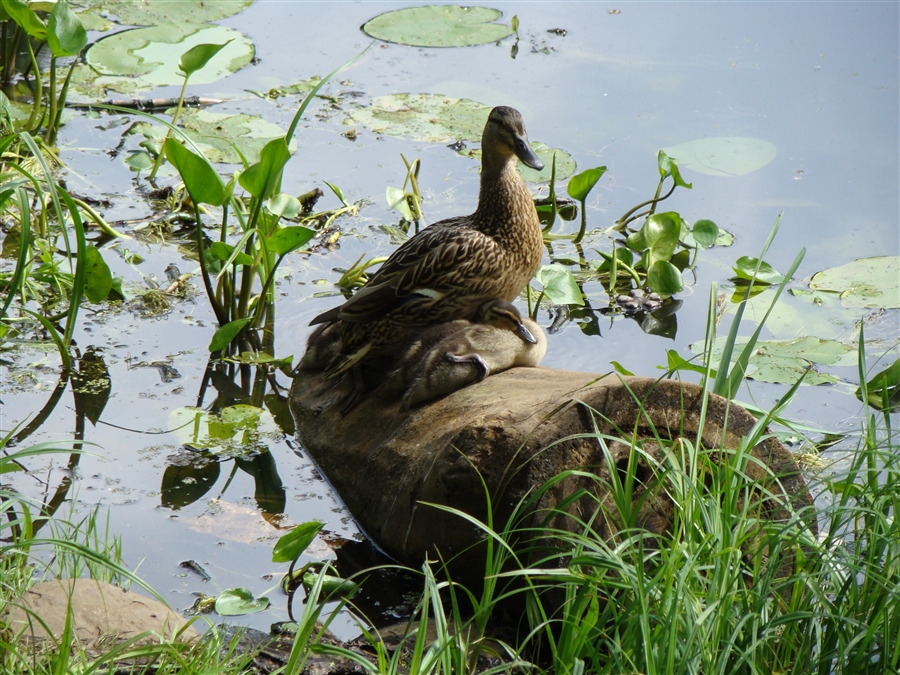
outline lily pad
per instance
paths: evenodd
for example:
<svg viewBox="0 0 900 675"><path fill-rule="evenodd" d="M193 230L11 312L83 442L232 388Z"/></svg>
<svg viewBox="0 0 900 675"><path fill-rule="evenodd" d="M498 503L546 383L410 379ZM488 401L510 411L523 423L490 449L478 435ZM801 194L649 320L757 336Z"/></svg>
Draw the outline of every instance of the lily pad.
<svg viewBox="0 0 900 675"><path fill-rule="evenodd" d="M455 141L480 142L491 107L473 100L452 98L437 94L404 94L383 95L374 99L370 106L352 111L349 116L354 122L376 133L396 137L407 137L417 141L433 143L450 143ZM531 147L545 164L545 170L538 172L519 163L519 172L525 180L532 182L549 181L552 156L556 152L556 175L558 180L563 180L573 174L576 167L574 159L563 150L549 147L539 141L531 141ZM480 160L480 149L460 150L460 154Z"/></svg>
<svg viewBox="0 0 900 675"><path fill-rule="evenodd" d="M180 120L186 134L196 142L210 161L216 163L240 163L239 150L251 164L259 161L262 148L271 140L284 136L285 132L279 127L256 116L241 114L232 115L213 112L206 109L183 109ZM292 150L297 144L292 143Z"/></svg>
<svg viewBox="0 0 900 675"><path fill-rule="evenodd" d="M510 26L494 22L503 15L499 10L480 7L464 7L451 5L410 7L381 14L367 22L361 29L372 38L405 45L423 47L458 47L488 44L504 39L514 32Z"/></svg>
<svg viewBox="0 0 900 675"><path fill-rule="evenodd" d="M103 38L90 47L85 56L87 63L100 74L110 76L137 77L154 86L178 85L183 82L184 77L179 68L179 61L182 55L194 46L201 44L223 44L231 40L206 66L191 76L191 84L211 83L249 64L255 54L253 43L239 32L222 26L184 23L180 24L167 24L125 31Z"/></svg>
<svg viewBox="0 0 900 675"><path fill-rule="evenodd" d="M139 2L132 0L82 0L79 4L108 16L116 17L121 25L142 26L152 26L169 23L181 24L186 23L198 24L217 21L224 18L235 15L251 5L253 0L216 0L212 2L201 0L180 0L176 3L169 0L143 0Z"/></svg>
<svg viewBox="0 0 900 675"><path fill-rule="evenodd" d="M748 174L769 164L777 156L777 149L772 143L759 139L734 136L699 139L663 149L665 153L677 161L680 167L688 168L703 174L715 176L740 176Z"/></svg>
<svg viewBox="0 0 900 675"><path fill-rule="evenodd" d="M396 137L408 137L414 140L435 143L447 143L460 140L474 142L480 141L491 107L468 99L452 98L437 94L402 94L386 95L374 98L370 106L352 111L349 115L353 121L375 133Z"/></svg>
<svg viewBox="0 0 900 675"><path fill-rule="evenodd" d="M235 588L223 591L218 597L215 602L215 612L221 616L235 616L253 614L264 610L268 607L270 603L267 597L254 598L253 594L248 590L244 588Z"/></svg>
<svg viewBox="0 0 900 675"><path fill-rule="evenodd" d="M838 293L843 306L854 308L900 308L900 256L880 256L869 258L859 259L841 266L824 270L814 275L809 285L814 290Z"/></svg>
<svg viewBox="0 0 900 675"><path fill-rule="evenodd" d="M832 340L823 340L811 335L791 340L777 341L759 341L748 365L747 378L757 381L784 384L794 384L811 367L802 383L810 385L829 384L837 383L840 379L830 374L818 372L816 365L836 366L850 366L855 362L856 356L854 347ZM714 365L721 356L726 337L722 336L716 340L713 352ZM739 338L734 353L735 360L746 341L746 338ZM702 353L704 343L698 342L691 345L691 350L695 353Z"/></svg>

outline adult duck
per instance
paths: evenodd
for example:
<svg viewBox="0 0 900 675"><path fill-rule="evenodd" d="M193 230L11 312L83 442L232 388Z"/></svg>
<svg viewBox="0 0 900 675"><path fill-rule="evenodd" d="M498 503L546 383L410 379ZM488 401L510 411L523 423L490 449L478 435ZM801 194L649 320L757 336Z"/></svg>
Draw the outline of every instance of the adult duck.
<svg viewBox="0 0 900 675"><path fill-rule="evenodd" d="M341 321L341 348L323 375L332 377L349 369L365 359L393 354L400 345L408 344L420 327L460 319L471 320L484 302L495 299L511 301L521 292L540 266L543 250L540 225L531 194L516 170L517 160L539 171L544 165L530 148L522 115L512 107L500 106L490 112L482 137L482 164L478 205L474 213L437 222L419 232L399 247L357 293L343 304L317 316L309 325ZM357 391L361 381L357 371Z"/></svg>

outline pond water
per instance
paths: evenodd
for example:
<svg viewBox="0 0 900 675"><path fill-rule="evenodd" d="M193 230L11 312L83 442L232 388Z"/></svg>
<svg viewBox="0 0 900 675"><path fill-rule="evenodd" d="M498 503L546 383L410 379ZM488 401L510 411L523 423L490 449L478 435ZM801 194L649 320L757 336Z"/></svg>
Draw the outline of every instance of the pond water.
<svg viewBox="0 0 900 675"><path fill-rule="evenodd" d="M478 195L477 163L440 144L380 136L359 127L355 141L344 136L349 112L382 94L429 93L517 107L524 115L531 140L568 151L580 169L606 164L608 171L588 199L589 226L605 229L632 206L652 196L657 181L656 150L704 138L737 136L768 141L778 151L772 162L746 175L716 176L682 168L694 189L677 191L670 205L689 221L708 218L734 235L734 245L701 252L696 276L682 294L674 338L645 335L637 321L599 316L599 336L568 322L551 335L545 366L607 373L613 360L638 375L659 376L670 348L687 357L691 344L703 338L711 283L726 287L736 258L758 255L779 212L785 212L782 227L765 260L784 272L802 247L808 249L793 286L802 289L813 273L860 258L900 254L898 3L496 3L506 22L518 15L520 40L515 60L509 55L514 38L476 48L420 48L378 42L322 91L335 99L315 101L298 128L296 154L287 167L283 189L297 195L318 186L327 192L319 207L339 206L322 181L337 183L351 201L368 200L357 217L342 217L340 246L311 256L293 254L285 261L277 292L276 356L300 358L311 317L336 304L334 282L359 256L383 255L395 246L378 226L399 221L384 199L386 185L401 187L406 172L399 154L420 159L426 222L472 211ZM81 351L96 347L110 373L111 394L96 425L88 424L83 436L96 446L72 468L59 458L37 461L15 486L39 498L72 481L63 495L77 515L95 504L108 509L111 532L121 536L125 559L178 610L191 606L195 593L242 586L260 594L276 582L285 566L271 563L271 545L290 525L318 518L334 538L360 538L351 518L303 452L292 442L283 399L266 398L288 437L262 439L269 453L199 468L172 429L170 414L181 407L238 402L247 396L247 372L201 391L215 320L201 292L161 316L144 318L127 308L94 307L83 313L75 337ZM189 94L222 99L215 113L245 112L286 129L299 101L295 95L267 101L246 90L266 91L328 72L360 52L370 41L359 26L400 3L259 2L217 23L244 33L255 46L258 61L221 80L189 87ZM59 139L67 186L74 193L110 200L102 214L127 234L154 215L122 158L108 155L124 138L116 117L77 113L69 117ZM808 335L855 344L856 322L866 317L872 364L900 340L897 310L851 312L790 305L762 336L783 339ZM2 430L30 420L52 398L60 367L56 353L31 350L8 352L2 365ZM853 431L864 411L854 396L856 365L843 363L825 370L840 379L831 387L803 387L787 416L835 432ZM137 237L106 246L104 258L134 296L147 276L164 279L167 265L193 270L175 242ZM21 443L70 438L76 424L75 402L68 388L42 425ZM752 382L739 398L766 407L785 394L786 386ZM278 598L272 609L241 621L262 629L286 616ZM179 565L194 559L213 577L208 583ZM610 250L610 239L596 235L586 241L585 251ZM141 97L177 97L177 85L140 93ZM595 307L607 304L600 286L584 288ZM138 252L144 261L133 265L112 250ZM320 542L309 554L323 559L334 555ZM558 243L552 254L565 258L574 250ZM552 318L542 309L538 320L547 327ZM136 148L140 138L126 137L126 148ZM168 496L161 489L182 485Z"/></svg>

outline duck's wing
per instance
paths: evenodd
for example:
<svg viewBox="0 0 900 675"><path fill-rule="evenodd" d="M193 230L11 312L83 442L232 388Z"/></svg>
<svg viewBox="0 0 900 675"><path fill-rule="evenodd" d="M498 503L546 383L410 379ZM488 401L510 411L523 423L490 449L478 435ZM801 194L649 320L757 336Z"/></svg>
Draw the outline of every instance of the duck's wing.
<svg viewBox="0 0 900 675"><path fill-rule="evenodd" d="M488 260L500 253L500 247L491 237L466 226L464 218L439 222L421 231L398 248L360 290L341 306L333 308L313 319L313 324L340 319L351 322L368 322L379 318L416 297L442 298L448 292L470 283L480 261Z"/></svg>

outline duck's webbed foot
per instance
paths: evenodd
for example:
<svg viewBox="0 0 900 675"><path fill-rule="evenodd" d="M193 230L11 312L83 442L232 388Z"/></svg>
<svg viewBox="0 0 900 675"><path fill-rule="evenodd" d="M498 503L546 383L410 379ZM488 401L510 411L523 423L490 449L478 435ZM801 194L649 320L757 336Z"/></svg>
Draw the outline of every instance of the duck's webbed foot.
<svg viewBox="0 0 900 675"><path fill-rule="evenodd" d="M476 353L472 353L459 356L450 352L445 352L445 358L449 361L455 363L467 363L475 366L477 373L476 382L480 382L488 375L489 371L488 365L480 355Z"/></svg>

